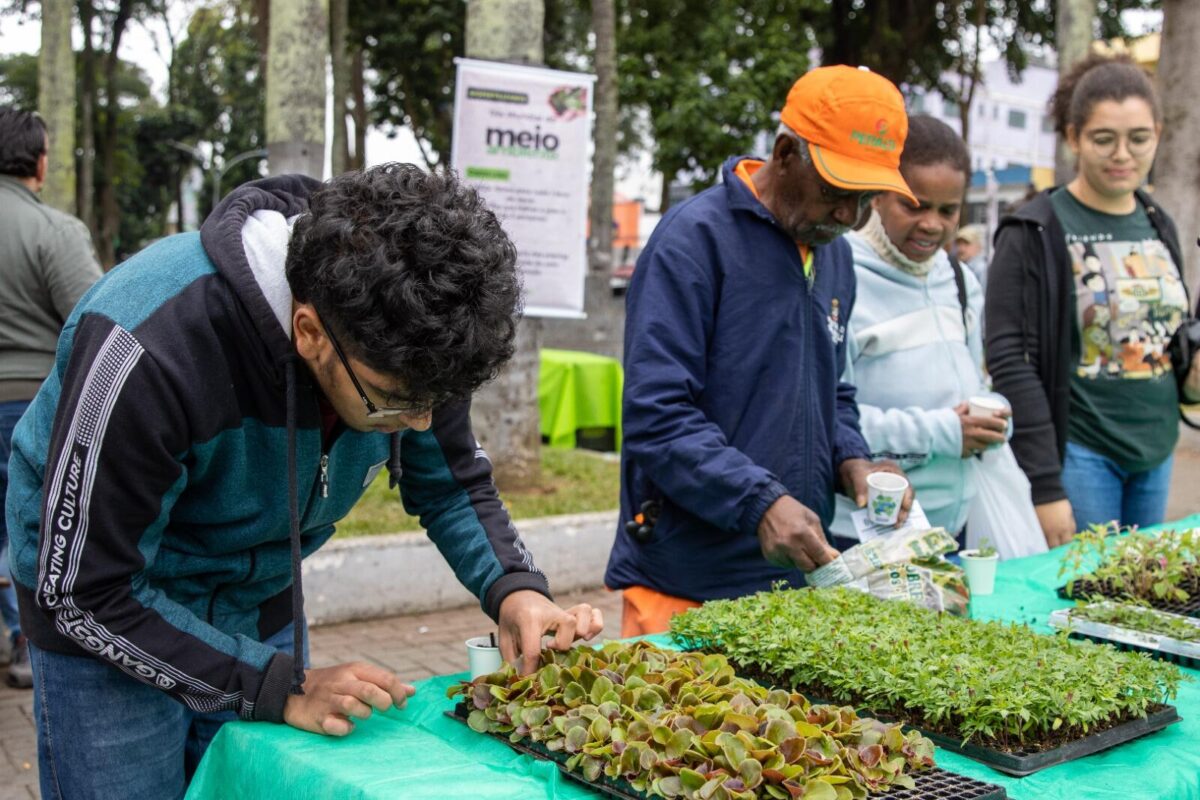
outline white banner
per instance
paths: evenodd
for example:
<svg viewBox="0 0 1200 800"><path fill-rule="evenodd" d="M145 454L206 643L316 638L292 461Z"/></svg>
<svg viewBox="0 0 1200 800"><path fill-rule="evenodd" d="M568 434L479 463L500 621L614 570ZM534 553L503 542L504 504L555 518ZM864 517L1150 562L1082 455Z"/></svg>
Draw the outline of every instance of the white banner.
<svg viewBox="0 0 1200 800"><path fill-rule="evenodd" d="M593 75L458 58L451 164L461 177L478 189L515 244L525 289L525 314L531 316L583 318L591 125Z"/></svg>

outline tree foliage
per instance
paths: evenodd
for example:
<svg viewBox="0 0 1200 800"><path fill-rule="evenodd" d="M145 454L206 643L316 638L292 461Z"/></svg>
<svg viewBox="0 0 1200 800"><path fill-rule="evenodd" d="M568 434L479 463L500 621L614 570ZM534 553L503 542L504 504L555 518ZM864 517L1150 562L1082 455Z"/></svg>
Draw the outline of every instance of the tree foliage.
<svg viewBox="0 0 1200 800"><path fill-rule="evenodd" d="M393 134L402 127L409 126L423 148L426 165L432 167L449 158L454 97L454 58L464 55L466 3L432 0L350 0L350 40L358 42L364 47L367 65L372 72L369 87L374 99L369 104L371 120Z"/></svg>
<svg viewBox="0 0 1200 800"><path fill-rule="evenodd" d="M626 115L634 117L624 129L634 136L625 146L651 147L653 166L669 180L684 171L704 182L712 181L726 156L747 151L760 133L772 131L772 114L779 110L793 81L809 68L808 51L814 42L800 16L824 5L823 0L621 0L617 34L620 95Z"/></svg>
<svg viewBox="0 0 1200 800"><path fill-rule="evenodd" d="M134 252L149 239L161 235L166 210L171 201L166 184L157 177L169 170L180 154L161 150L161 142L170 123L170 113L152 98L148 77L135 65L121 61L116 73L118 132L111 178L120 212L115 245L118 255L126 256ZM28 109L37 109L38 91L38 59L35 55L19 54L0 59L0 102ZM77 85L82 83L83 64L76 60ZM97 163L98 179L109 179L101 164ZM77 131L83 121L76 115Z"/></svg>
<svg viewBox="0 0 1200 800"><path fill-rule="evenodd" d="M222 166L240 153L265 147L264 97L265 89L257 33L256 4L247 0L224 0L196 10L172 59L170 82L170 106L173 115L191 124L192 128L178 136L177 140L208 154L206 167ZM225 190L260 177L258 162L252 160L238 164L222 177L222 186ZM201 193L200 209L202 218L212 206L206 191ZM186 160L187 154L177 153Z"/></svg>

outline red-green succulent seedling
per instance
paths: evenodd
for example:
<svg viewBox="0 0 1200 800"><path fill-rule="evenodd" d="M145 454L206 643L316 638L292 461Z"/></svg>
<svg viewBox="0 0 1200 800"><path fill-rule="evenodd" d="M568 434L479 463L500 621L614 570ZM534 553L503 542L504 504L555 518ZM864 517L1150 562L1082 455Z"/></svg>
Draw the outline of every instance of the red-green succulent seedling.
<svg viewBox="0 0 1200 800"><path fill-rule="evenodd" d="M770 689L736 675L725 656L662 650L642 641L631 644L610 643L598 649L581 646L565 653L545 651L540 672L523 679L511 668L450 688L448 696L461 698L471 709L468 722L474 730L542 744L548 751L567 755L565 766L594 782L604 777L625 782L633 790L660 797L690 800L739 800L811 798L830 800L861 800L871 791L914 786L911 772L933 766L934 745L916 732L904 733L900 726L860 717L847 707L811 705L802 694Z"/></svg>

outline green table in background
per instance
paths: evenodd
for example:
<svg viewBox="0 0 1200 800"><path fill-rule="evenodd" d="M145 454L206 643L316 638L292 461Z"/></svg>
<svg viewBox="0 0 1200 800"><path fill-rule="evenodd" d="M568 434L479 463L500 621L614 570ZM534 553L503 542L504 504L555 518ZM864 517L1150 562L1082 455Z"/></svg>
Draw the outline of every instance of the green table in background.
<svg viewBox="0 0 1200 800"><path fill-rule="evenodd" d="M324 738L281 725L237 722L224 725L201 763L187 796L189 800L271 798L295 800L441 800L455 797L506 800L596 798L601 796L561 775L554 765L515 753L503 742L477 734L443 714L452 706L444 691L466 674L422 680L407 709L363 720L352 735L343 739ZM944 748L937 749L937 762L944 768L1006 787L1009 797L1019 800L1200 800L1200 687L1198 670L1183 670L1194 681L1185 683L1174 703L1184 721L1130 743L1023 778L1011 778ZM1060 551L999 564L995 595L973 601L973 617L1028 622L1038 631L1049 632L1045 621L1052 610L1071 604L1056 597ZM1175 524L1190 527L1200 525L1200 514ZM666 637L651 637L664 644Z"/></svg>
<svg viewBox="0 0 1200 800"><path fill-rule="evenodd" d="M621 439L621 398L623 386L623 371L620 362L615 359L586 352L552 349L543 349L540 353L540 370L538 392L541 435L549 440L549 446L557 448L576 448L576 432L581 429L611 428L614 432L615 447L619 450Z"/></svg>

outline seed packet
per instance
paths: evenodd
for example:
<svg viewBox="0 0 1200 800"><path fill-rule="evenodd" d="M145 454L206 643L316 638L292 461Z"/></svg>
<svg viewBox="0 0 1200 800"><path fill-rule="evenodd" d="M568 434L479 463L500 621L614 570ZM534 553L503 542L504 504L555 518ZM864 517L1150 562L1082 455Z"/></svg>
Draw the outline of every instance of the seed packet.
<svg viewBox="0 0 1200 800"><path fill-rule="evenodd" d="M932 609L966 615L969 596L961 569L945 560L943 555L957 550L957 541L942 528L919 530L906 528L852 547L833 561L806 575L807 584L814 587L844 586L866 592L883 599L913 602Z"/></svg>

